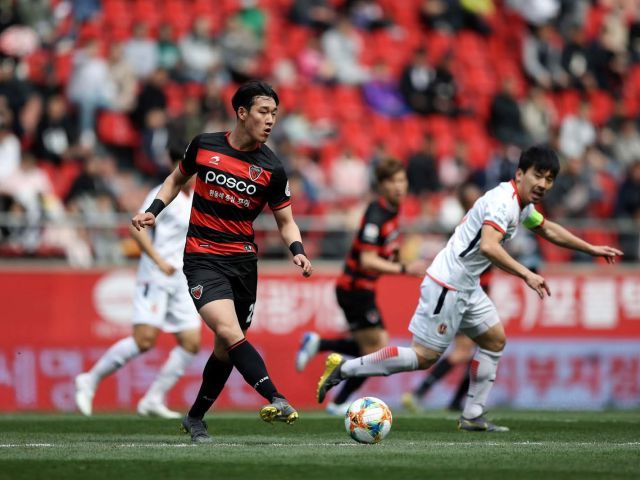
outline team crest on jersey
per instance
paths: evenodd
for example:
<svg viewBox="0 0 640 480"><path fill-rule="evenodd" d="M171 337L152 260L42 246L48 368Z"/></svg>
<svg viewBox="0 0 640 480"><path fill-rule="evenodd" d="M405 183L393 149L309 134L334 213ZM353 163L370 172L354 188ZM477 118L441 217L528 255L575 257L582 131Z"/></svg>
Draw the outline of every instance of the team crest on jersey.
<svg viewBox="0 0 640 480"><path fill-rule="evenodd" d="M203 286L201 285L197 285L197 286L190 289L190 291L193 297L197 300L201 298L203 290Z"/></svg>
<svg viewBox="0 0 640 480"><path fill-rule="evenodd" d="M440 335L444 335L447 331L447 325L443 323L441 323L438 327L438 329L437 330Z"/></svg>
<svg viewBox="0 0 640 480"><path fill-rule="evenodd" d="M374 324L378 322L380 318L379 312L375 309L371 309L373 310L369 310L366 314L367 321L372 324Z"/></svg>
<svg viewBox="0 0 640 480"><path fill-rule="evenodd" d="M264 170L260 167L255 165L251 165L249 168L249 174L252 181L257 181L257 180L260 176Z"/></svg>

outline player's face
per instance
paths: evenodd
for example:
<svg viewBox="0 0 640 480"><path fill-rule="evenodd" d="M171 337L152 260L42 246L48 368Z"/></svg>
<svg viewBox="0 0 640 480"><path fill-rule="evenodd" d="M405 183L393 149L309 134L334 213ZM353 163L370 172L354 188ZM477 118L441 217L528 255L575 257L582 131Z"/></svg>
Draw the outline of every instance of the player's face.
<svg viewBox="0 0 640 480"><path fill-rule="evenodd" d="M516 176L516 180L519 185L519 194L524 204L530 203L537 204L542 200L547 191L548 191L553 187L554 178L551 172L547 170L543 171L531 167L525 173L518 169Z"/></svg>
<svg viewBox="0 0 640 480"><path fill-rule="evenodd" d="M408 188L408 182L406 174L404 170L402 170L380 183L380 188L382 196L391 204L394 206L399 206L402 201L406 196Z"/></svg>
<svg viewBox="0 0 640 480"><path fill-rule="evenodd" d="M261 143L266 143L276 121L277 107L273 98L261 96L255 98L253 103L249 111L241 107L240 115L246 131L254 141Z"/></svg>

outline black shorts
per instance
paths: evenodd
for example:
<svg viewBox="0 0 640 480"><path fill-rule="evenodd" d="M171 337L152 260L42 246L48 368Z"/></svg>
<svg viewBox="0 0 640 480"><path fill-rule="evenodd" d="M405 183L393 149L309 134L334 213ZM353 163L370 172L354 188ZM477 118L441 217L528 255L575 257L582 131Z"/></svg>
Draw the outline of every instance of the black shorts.
<svg viewBox="0 0 640 480"><path fill-rule="evenodd" d="M375 302L375 293L367 290L345 290L339 287L335 289L338 303L344 313L351 331L374 327L384 328L382 317L378 308Z"/></svg>
<svg viewBox="0 0 640 480"><path fill-rule="evenodd" d="M202 262L192 263L186 261L183 270L187 279L190 295L195 305L198 310L208 303L216 300L227 299L233 300L240 327L244 330L249 328L253 316L256 299L257 281L257 260L240 262L212 262L205 267Z"/></svg>

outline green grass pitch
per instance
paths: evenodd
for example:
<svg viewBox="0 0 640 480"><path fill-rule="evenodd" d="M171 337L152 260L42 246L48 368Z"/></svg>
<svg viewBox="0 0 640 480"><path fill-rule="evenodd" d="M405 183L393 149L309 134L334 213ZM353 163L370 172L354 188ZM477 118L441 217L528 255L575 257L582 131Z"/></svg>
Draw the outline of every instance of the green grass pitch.
<svg viewBox="0 0 640 480"><path fill-rule="evenodd" d="M0 479L118 479L249 479L264 480L313 479L328 480L351 479L409 479L448 478L498 479L503 478L552 480L556 479L617 478L640 479L640 412L519 412L502 410L492 413L492 419L512 427L510 433L492 434L459 432L455 430L455 415L440 411L417 415L397 413L389 436L379 445L358 445L345 434L342 419L317 412L301 412L301 419L294 425L269 425L260 421L256 413L222 413L209 416L210 430L216 442L210 445L191 445L188 436L177 433L179 421L139 418L133 415L99 414L89 419L75 415L50 415L36 414L0 415Z"/></svg>

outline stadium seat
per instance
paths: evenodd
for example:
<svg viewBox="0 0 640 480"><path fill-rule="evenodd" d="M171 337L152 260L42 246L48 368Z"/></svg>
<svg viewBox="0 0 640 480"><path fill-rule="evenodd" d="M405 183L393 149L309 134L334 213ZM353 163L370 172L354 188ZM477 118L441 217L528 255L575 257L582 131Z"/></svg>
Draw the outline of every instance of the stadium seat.
<svg viewBox="0 0 640 480"><path fill-rule="evenodd" d="M97 133L100 140L105 144L124 147L133 147L138 145L139 141L139 134L132 124L130 119L127 115L110 111L101 111L97 117Z"/></svg>

